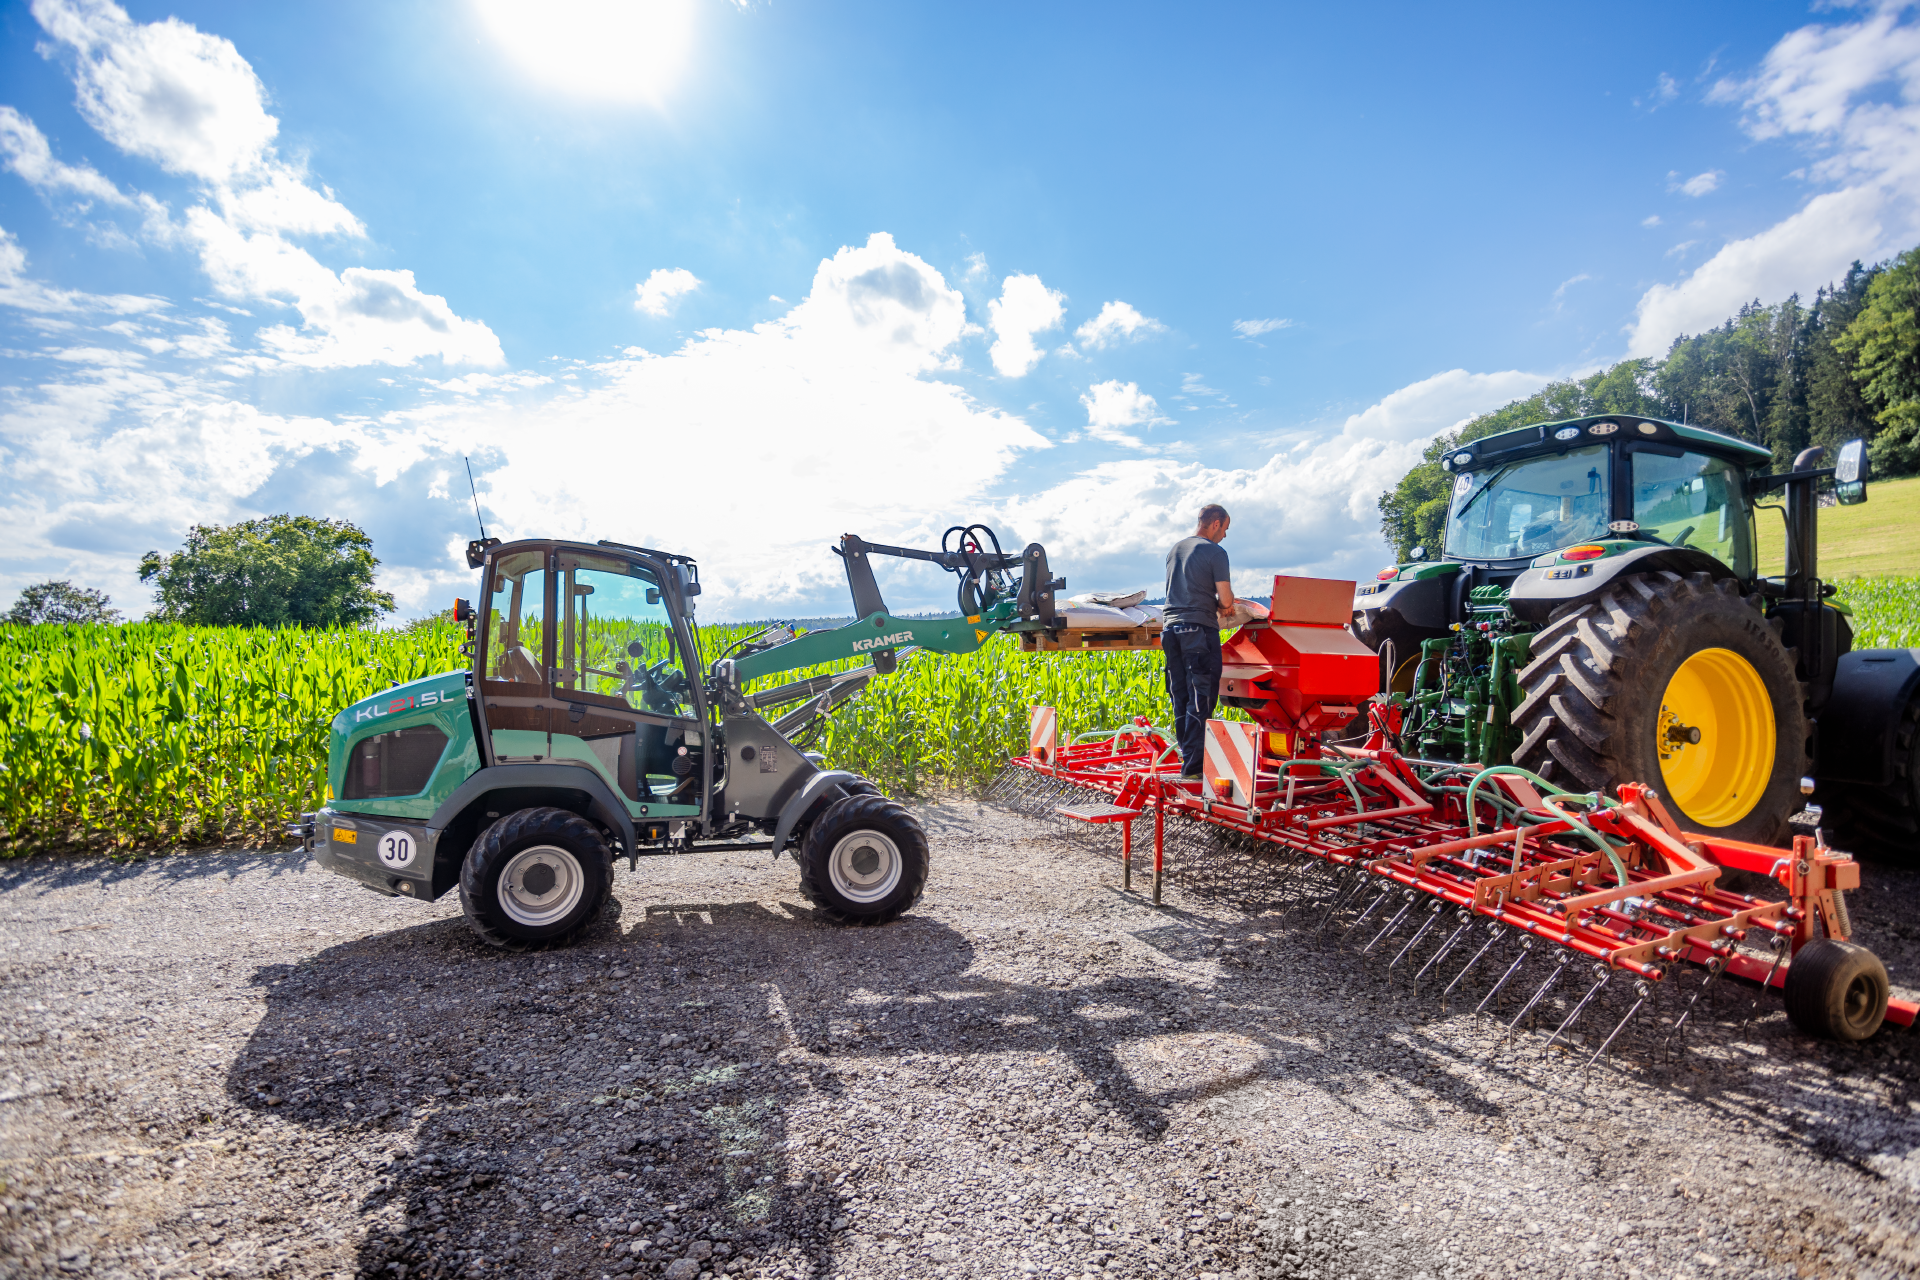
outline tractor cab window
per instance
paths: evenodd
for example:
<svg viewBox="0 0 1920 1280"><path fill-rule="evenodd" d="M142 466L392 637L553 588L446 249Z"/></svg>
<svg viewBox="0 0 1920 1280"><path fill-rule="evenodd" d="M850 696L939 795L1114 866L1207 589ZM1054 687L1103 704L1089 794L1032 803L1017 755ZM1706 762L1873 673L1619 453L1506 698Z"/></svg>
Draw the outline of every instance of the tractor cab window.
<svg viewBox="0 0 1920 1280"><path fill-rule="evenodd" d="M557 632L556 691L573 691L622 702L633 710L674 718L692 718L692 675L683 660L662 590L651 569L616 557L562 556L558 587L566 606Z"/></svg>
<svg viewBox="0 0 1920 1280"><path fill-rule="evenodd" d="M545 684L544 654L547 589L546 554L540 550L503 556L492 567L488 584L490 613L486 638L486 680L537 686Z"/></svg>
<svg viewBox="0 0 1920 1280"><path fill-rule="evenodd" d="M1533 556L1606 535L1610 518L1609 447L1604 445L1570 450L1563 455L1538 457L1504 466L1459 475L1454 482L1445 546L1447 555L1463 559L1508 559Z"/></svg>
<svg viewBox="0 0 1920 1280"><path fill-rule="evenodd" d="M1674 451L1676 456L1637 448L1632 454L1633 516L1642 533L1674 546L1688 546L1710 554L1743 578L1753 571L1751 528L1743 492L1743 473L1737 465L1704 454Z"/></svg>

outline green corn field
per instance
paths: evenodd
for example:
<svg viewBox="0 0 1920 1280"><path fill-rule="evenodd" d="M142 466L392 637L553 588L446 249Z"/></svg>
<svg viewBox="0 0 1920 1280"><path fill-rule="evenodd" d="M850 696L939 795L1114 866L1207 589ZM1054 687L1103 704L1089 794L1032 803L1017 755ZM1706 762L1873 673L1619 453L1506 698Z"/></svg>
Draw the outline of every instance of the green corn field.
<svg viewBox="0 0 1920 1280"><path fill-rule="evenodd" d="M141 623L114 627L0 627L0 857L48 849L128 850L222 843L279 844L285 822L325 801L327 726L338 709L398 682L460 667L460 631L450 624L414 631L265 631ZM1035 704L1057 707L1063 736L1117 726L1139 714L1164 727L1170 716L1157 652L1029 656L1003 635L972 656L913 654L829 719L816 744L833 765L859 771L896 796L979 787L1026 744L1027 709ZM1920 580L1880 578L1839 583L1860 647L1920 646ZM754 628L719 625L700 629L704 662ZM763 686L818 673L818 669L765 680Z"/></svg>

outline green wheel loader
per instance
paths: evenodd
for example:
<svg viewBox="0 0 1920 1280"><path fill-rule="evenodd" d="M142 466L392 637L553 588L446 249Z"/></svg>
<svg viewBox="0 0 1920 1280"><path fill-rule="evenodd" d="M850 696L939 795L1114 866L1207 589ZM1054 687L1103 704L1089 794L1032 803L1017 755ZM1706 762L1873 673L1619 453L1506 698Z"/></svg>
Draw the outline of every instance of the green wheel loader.
<svg viewBox="0 0 1920 1280"><path fill-rule="evenodd" d="M564 945L590 926L610 894L616 855L635 870L641 857L728 848L790 853L801 866L800 889L826 918L849 924L884 924L917 902L928 874L929 848L921 823L867 780L824 764L803 746L819 718L895 667L902 650L969 653L998 631L1060 630L1054 579L1041 546L1003 554L990 529L977 525L951 528L938 552L877 545L848 534L839 542L858 618L844 627L795 635L787 626L768 627L703 667L695 629L698 565L688 556L614 543L484 539L469 545L468 564L479 573L478 603L456 602L471 666L401 685L342 710L331 724L328 805L291 828L321 865L382 894L431 902L457 887L464 915L483 940L508 949ZM943 618L901 618L889 614L871 571L873 554L928 561L959 575L959 613ZM748 693L757 678L852 659L865 664Z"/></svg>
<svg viewBox="0 0 1920 1280"><path fill-rule="evenodd" d="M1823 491L1844 505L1866 500L1864 444L1844 445L1833 468L1817 467L1824 450L1808 449L1787 472L1770 474L1768 450L1712 431L1655 419L1608 415L1533 425L1463 444L1442 460L1454 480L1442 556L1429 559L1423 549L1355 590L1352 630L1382 656L1384 689L1372 713L1406 754L1444 760L1519 764L1565 787L1604 791L1629 780L1655 784L1690 829L1758 843L1782 843L1807 791L1815 792L1813 812L1849 850L1886 859L1920 859L1920 650L1854 650L1847 612L1817 573L1817 512ZM1762 576L1756 561L1756 519L1784 519L1787 551L1781 577Z"/></svg>

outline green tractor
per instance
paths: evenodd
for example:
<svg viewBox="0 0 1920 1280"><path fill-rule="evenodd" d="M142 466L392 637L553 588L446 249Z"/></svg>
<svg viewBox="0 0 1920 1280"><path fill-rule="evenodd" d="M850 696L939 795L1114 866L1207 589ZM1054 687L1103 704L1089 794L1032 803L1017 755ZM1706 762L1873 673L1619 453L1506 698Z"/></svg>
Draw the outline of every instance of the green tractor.
<svg viewBox="0 0 1920 1280"><path fill-rule="evenodd" d="M839 542L858 618L844 627L798 634L778 624L743 639L713 662L702 664L694 614L701 583L692 557L615 543L482 539L468 547L468 564L480 574L479 606L456 602L471 666L400 685L344 709L331 724L328 805L290 828L323 866L384 895L430 902L457 888L468 923L489 944L515 949L564 945L589 927L609 897L616 853L635 871L642 856L721 850L788 852L801 864L800 888L824 917L841 923L884 924L917 902L928 874L927 834L909 811L851 772L827 768L805 745L822 716L895 667L903 650L969 653L998 631L1057 631L1062 627L1044 547L1003 554L990 529L976 525L950 529L939 552L882 546L848 535ZM959 613L937 618L892 616L874 581L874 554L930 561L959 575ZM764 677L828 664L843 668L749 692Z"/></svg>
<svg viewBox="0 0 1920 1280"><path fill-rule="evenodd" d="M1444 760L1518 764L1566 788L1605 791L1628 780L1652 783L1692 830L1762 844L1780 844L1808 792L1844 848L1885 859L1913 859L1920 848L1920 650L1855 650L1846 609L1817 575L1817 509L1823 488L1844 505L1865 501L1867 470L1862 441L1844 445L1833 468L1816 468L1824 450L1808 449L1783 473L1767 473L1768 450L1697 426L1609 414L1530 426L1465 443L1442 459L1454 479L1442 558L1428 560L1423 549L1355 591L1352 630L1382 656L1385 690L1376 709L1406 754ZM1757 511L1781 512L1787 529L1784 574L1765 578L1757 568L1755 521Z"/></svg>

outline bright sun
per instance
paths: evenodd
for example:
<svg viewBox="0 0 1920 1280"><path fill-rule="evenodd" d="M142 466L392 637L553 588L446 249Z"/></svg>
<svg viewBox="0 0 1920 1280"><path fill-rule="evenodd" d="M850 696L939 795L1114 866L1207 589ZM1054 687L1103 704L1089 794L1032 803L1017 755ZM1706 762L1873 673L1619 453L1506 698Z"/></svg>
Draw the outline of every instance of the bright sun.
<svg viewBox="0 0 1920 1280"><path fill-rule="evenodd" d="M691 42L693 0L474 0L486 27L503 48L537 77L569 91L596 98L659 103L680 74Z"/></svg>

